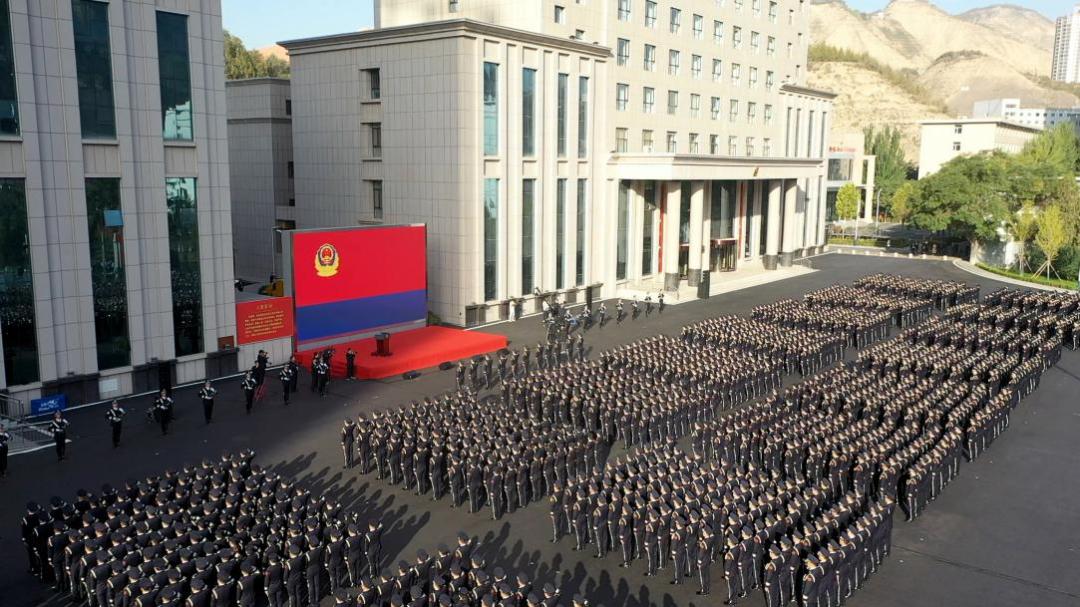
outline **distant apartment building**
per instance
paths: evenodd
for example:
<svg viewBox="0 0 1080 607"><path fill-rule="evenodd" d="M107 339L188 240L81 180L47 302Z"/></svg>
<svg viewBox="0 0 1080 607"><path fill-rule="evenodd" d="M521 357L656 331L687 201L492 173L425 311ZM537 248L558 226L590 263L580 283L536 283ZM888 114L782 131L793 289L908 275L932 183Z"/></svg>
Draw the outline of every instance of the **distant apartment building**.
<svg viewBox="0 0 1080 607"><path fill-rule="evenodd" d="M1040 132L1040 129L993 118L973 119L933 120L921 122L921 136L919 162L919 178L935 173L948 161L962 155L970 155L989 150L999 150L1009 153L1017 153Z"/></svg>
<svg viewBox="0 0 1080 607"><path fill-rule="evenodd" d="M865 140L862 133L853 132L840 134L833 133L828 151L826 181L826 222L837 221L836 208L836 198L840 188L849 183L853 184L858 188L861 202L858 217L867 220L873 220L875 211L875 198L876 156L865 154Z"/></svg>
<svg viewBox="0 0 1080 607"><path fill-rule="evenodd" d="M298 229L375 222L428 224L430 306L447 323L470 325L506 317L508 300L525 299L527 311L539 307L535 292L558 292L571 301L590 296L613 297L629 284L655 289L693 287L732 268L785 265L824 244L825 162L833 94L804 87L810 4L809 0L687 0L676 3L643 0L543 1L377 1L375 30L285 42L291 58Z"/></svg>
<svg viewBox="0 0 1080 607"><path fill-rule="evenodd" d="M258 78L226 82L228 109L228 136L235 273L237 278L259 283L268 281L271 274L283 275L281 252L282 231L296 228L290 81L285 78Z"/></svg>
<svg viewBox="0 0 1080 607"><path fill-rule="evenodd" d="M1072 13L1058 18L1055 24L1055 32L1051 71L1051 78L1057 81L1073 83L1080 82L1080 3L1074 8Z"/></svg>
<svg viewBox="0 0 1080 607"><path fill-rule="evenodd" d="M0 393L22 400L65 393L73 405L218 375L236 368L234 293L220 0L0 0L0 351Z"/></svg>
<svg viewBox="0 0 1080 607"><path fill-rule="evenodd" d="M997 118L1017 124L1045 130L1062 123L1068 123L1080 134L1080 108L1022 107L1019 99L994 99L975 102L973 106L972 118Z"/></svg>

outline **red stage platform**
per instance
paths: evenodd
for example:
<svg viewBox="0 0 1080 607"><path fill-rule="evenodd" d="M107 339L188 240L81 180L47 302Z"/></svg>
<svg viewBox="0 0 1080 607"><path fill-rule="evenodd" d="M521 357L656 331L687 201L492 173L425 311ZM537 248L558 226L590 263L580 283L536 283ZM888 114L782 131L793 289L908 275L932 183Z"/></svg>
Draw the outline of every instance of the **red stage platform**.
<svg viewBox="0 0 1080 607"><path fill-rule="evenodd" d="M334 345L335 353L332 359L331 377L345 377L345 353L351 346L356 352L356 376L361 379L378 379L400 375L411 370L419 370L437 366L443 362L459 360L505 348L508 342L506 336L435 326L429 326L423 328L393 333L390 341L391 357L373 357L376 347L374 337ZM298 363L309 370L313 355L321 349L296 352Z"/></svg>

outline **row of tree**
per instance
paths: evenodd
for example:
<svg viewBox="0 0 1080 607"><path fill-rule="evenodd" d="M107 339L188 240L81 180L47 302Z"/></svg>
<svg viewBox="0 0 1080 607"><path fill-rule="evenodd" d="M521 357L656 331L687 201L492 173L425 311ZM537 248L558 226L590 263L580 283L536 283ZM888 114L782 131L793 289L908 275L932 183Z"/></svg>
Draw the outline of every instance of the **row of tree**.
<svg viewBox="0 0 1080 607"><path fill-rule="evenodd" d="M290 63L278 57L270 55L264 55L258 51L247 49L241 39L225 30L224 34L225 44L225 56L226 78L230 80L269 77L290 77Z"/></svg>
<svg viewBox="0 0 1080 607"><path fill-rule="evenodd" d="M933 232L945 233L983 244L1002 243L1011 238L1019 246L1018 267L1019 271L1075 276L1080 259L1080 192L1076 180L1080 159L1080 147L1072 125L1061 124L1040 134L1016 154L994 151L957 157L942 166L939 171L918 181L906 179L910 171L901 154L895 155L899 148L895 129L867 133L867 153L878 153L878 184L889 215L896 221ZM1028 254L1032 242L1036 248Z"/></svg>

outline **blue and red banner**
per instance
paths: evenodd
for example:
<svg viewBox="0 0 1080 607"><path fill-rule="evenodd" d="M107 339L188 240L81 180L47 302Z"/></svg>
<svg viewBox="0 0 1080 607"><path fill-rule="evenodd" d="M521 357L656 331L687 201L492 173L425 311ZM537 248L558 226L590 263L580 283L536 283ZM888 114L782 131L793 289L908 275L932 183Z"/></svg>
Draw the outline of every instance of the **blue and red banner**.
<svg viewBox="0 0 1080 607"><path fill-rule="evenodd" d="M426 273L426 229L422 226L365 227L292 233L293 271L297 340L302 343L374 331L382 327L426 319L427 312Z"/></svg>

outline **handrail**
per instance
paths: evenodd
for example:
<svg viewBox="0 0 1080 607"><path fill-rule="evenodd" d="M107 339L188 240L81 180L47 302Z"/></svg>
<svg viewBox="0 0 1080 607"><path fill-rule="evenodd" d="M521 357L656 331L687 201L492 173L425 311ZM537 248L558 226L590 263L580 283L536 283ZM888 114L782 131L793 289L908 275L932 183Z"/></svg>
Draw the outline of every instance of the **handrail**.
<svg viewBox="0 0 1080 607"><path fill-rule="evenodd" d="M21 400L7 394L0 393L0 415L10 418L21 418L26 416L26 412L24 409L24 404Z"/></svg>

